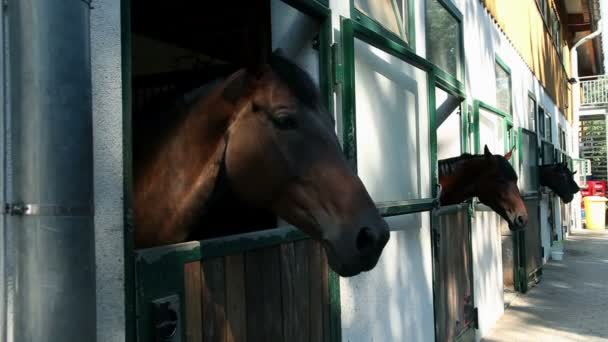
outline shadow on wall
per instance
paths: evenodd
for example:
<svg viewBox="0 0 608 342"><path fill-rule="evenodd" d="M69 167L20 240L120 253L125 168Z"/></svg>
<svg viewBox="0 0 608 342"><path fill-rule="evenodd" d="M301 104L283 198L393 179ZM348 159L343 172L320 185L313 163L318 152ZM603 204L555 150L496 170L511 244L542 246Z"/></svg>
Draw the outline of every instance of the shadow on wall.
<svg viewBox="0 0 608 342"><path fill-rule="evenodd" d="M502 254L500 228L504 222L498 215L493 212L487 211L477 212L476 219L473 223L473 232L472 236L473 250L473 261L475 305L478 307L480 328L479 331L482 336L488 333L489 331L504 312L504 308L503 291L504 291L502 265Z"/></svg>
<svg viewBox="0 0 608 342"><path fill-rule="evenodd" d="M428 213L411 215L423 215L422 225L408 226L404 230L391 233L391 238L383 253L378 265L371 271L353 278L341 278L342 324L343 339L347 341L431 341L434 332L433 315L430 238Z"/></svg>

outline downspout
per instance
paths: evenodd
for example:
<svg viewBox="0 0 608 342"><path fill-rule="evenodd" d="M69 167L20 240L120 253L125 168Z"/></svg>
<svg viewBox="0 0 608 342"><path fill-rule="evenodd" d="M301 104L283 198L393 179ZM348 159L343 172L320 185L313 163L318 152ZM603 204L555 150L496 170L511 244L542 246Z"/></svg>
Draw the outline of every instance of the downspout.
<svg viewBox="0 0 608 342"><path fill-rule="evenodd" d="M572 103L574 120L573 125L573 132L572 137L578 137L578 133L580 129L580 116L579 118L580 110L580 83L578 71L578 55L577 48L588 41L597 37L602 33L602 18L597 23L597 30L582 38L570 49L572 74L572 78L574 81L572 92L573 99ZM577 215L575 215L575 226L577 230L582 229L582 225L580 211L580 205L577 200L575 203L575 207L577 211ZM580 158L580 151L579 142L574 144L574 155L578 158ZM579 197L580 195L575 196Z"/></svg>
<svg viewBox="0 0 608 342"><path fill-rule="evenodd" d="M578 132L579 128L579 121L580 99L580 85L578 71L578 54L577 50L580 46L588 41L597 37L602 33L602 18L597 23L598 28L597 30L582 38L570 49L571 60L572 76L573 81L574 79L573 90L573 103L574 125L574 132ZM579 151L578 144L575 144L575 150L578 157ZM578 136L575 133L574 136Z"/></svg>
<svg viewBox="0 0 608 342"><path fill-rule="evenodd" d="M5 257L6 304L5 333L0 339L7 342L36 341L81 341L94 342L96 338L96 316L93 205L92 114L89 26L90 1L42 0L10 0L5 3L6 30L2 37L7 46L5 50L6 92L4 121L7 125L4 150L6 176L1 180L6 203L3 220L6 224L3 249Z"/></svg>

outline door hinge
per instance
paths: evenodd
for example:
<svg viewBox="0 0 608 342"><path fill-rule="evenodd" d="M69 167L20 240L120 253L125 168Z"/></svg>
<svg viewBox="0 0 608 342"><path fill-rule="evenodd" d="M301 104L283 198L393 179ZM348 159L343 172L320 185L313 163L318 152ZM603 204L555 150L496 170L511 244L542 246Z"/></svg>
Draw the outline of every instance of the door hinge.
<svg viewBox="0 0 608 342"><path fill-rule="evenodd" d="M340 60L341 60L340 55L340 51L338 43L331 44L331 60L333 72L332 73L332 86L335 90L342 82L343 78L343 67Z"/></svg>
<svg viewBox="0 0 608 342"><path fill-rule="evenodd" d="M5 215L16 216L24 216L27 210L27 206L25 204L21 203L5 203L3 212Z"/></svg>

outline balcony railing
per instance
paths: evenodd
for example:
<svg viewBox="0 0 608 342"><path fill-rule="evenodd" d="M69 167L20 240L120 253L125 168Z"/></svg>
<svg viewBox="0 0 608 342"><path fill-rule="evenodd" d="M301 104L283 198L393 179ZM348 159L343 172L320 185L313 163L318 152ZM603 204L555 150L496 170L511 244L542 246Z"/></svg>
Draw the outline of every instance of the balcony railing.
<svg viewBox="0 0 608 342"><path fill-rule="evenodd" d="M608 75L599 75L595 76L580 77L580 84L581 106L590 106L595 107L608 105Z"/></svg>

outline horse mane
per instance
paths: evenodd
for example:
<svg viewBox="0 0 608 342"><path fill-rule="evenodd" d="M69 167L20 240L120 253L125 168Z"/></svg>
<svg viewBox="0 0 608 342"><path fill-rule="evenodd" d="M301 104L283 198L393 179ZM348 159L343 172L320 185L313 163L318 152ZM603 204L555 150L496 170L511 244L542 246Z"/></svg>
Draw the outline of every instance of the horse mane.
<svg viewBox="0 0 608 342"><path fill-rule="evenodd" d="M438 166L439 176L450 176L455 174L463 161L467 161L475 158L478 156L467 153L462 154L462 155L455 157L444 159L438 161Z"/></svg>

